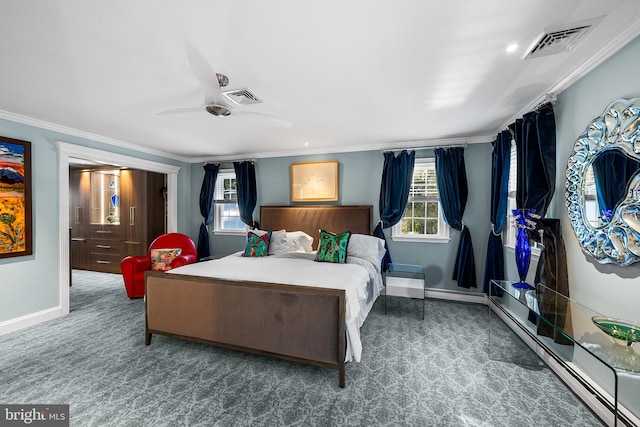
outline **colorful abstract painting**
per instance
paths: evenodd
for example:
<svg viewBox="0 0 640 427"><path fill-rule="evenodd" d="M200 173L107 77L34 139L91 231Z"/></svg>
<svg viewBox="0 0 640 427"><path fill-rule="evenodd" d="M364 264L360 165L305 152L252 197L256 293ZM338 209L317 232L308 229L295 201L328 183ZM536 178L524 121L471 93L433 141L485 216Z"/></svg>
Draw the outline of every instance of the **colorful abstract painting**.
<svg viewBox="0 0 640 427"><path fill-rule="evenodd" d="M32 254L31 181L31 151L29 142L8 138L0 137L0 258L5 258Z"/></svg>

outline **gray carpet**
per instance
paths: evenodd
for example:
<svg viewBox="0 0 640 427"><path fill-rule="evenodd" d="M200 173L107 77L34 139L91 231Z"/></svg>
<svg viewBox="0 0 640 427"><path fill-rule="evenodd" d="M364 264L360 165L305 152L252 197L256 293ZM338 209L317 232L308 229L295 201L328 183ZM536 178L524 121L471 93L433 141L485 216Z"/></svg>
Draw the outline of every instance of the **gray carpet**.
<svg viewBox="0 0 640 427"><path fill-rule="evenodd" d="M384 307L380 297L362 329L364 351L362 363L348 363L346 370L346 389L338 389L336 370L299 364L156 335L150 347L144 346L144 306L142 300L128 300L120 275L73 271L74 286L71 290L71 312L68 316L0 337L0 403L43 404L63 403L70 405L71 426L420 426L599 426L603 424L563 384L549 369L502 362L488 357L488 308L480 305L428 300L425 321L421 320L422 301L389 297L388 314L384 316ZM505 333L491 336L492 343L500 352L500 340L515 341Z"/></svg>

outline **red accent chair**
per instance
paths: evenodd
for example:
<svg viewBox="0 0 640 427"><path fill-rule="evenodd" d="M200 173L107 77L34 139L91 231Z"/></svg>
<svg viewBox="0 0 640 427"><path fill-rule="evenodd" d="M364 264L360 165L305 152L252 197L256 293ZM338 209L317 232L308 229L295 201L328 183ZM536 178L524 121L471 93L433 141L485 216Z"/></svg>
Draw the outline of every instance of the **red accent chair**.
<svg viewBox="0 0 640 427"><path fill-rule="evenodd" d="M171 269L197 262L197 251L194 242L186 235L178 233L169 233L157 237L150 245L146 256L128 256L121 261L120 266L124 281L127 294L131 298L140 298L144 297L145 289L145 272L151 270L151 249L158 249L181 248L181 254L172 259L169 265Z"/></svg>

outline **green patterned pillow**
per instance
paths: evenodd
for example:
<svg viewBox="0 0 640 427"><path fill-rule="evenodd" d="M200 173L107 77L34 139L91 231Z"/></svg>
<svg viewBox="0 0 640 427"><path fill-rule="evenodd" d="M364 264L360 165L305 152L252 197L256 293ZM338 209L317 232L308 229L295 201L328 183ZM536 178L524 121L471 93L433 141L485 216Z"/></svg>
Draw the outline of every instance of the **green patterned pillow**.
<svg viewBox="0 0 640 427"><path fill-rule="evenodd" d="M339 234L335 234L322 230L321 230L320 235L318 249L315 261L337 263L346 263L348 242L351 235L351 231L344 232Z"/></svg>
<svg viewBox="0 0 640 427"><path fill-rule="evenodd" d="M242 256L249 257L262 257L268 255L269 244L271 237L271 231L261 235L256 234L250 231L249 231L247 235L247 242L245 250Z"/></svg>

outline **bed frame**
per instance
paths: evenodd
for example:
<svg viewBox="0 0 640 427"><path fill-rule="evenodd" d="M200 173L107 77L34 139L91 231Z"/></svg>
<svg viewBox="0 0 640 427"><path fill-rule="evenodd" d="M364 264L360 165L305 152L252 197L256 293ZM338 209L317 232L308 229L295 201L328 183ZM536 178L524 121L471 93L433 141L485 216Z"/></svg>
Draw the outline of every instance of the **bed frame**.
<svg viewBox="0 0 640 427"><path fill-rule="evenodd" d="M146 345L150 345L153 333L207 343L228 348L310 364L338 369L340 387L345 387L345 291L336 289L243 281L233 281L214 278L147 272L145 280ZM336 232L349 231L362 234L372 234L372 206L261 206L261 228L269 230L301 230L314 237L314 244L318 241L320 229Z"/></svg>

